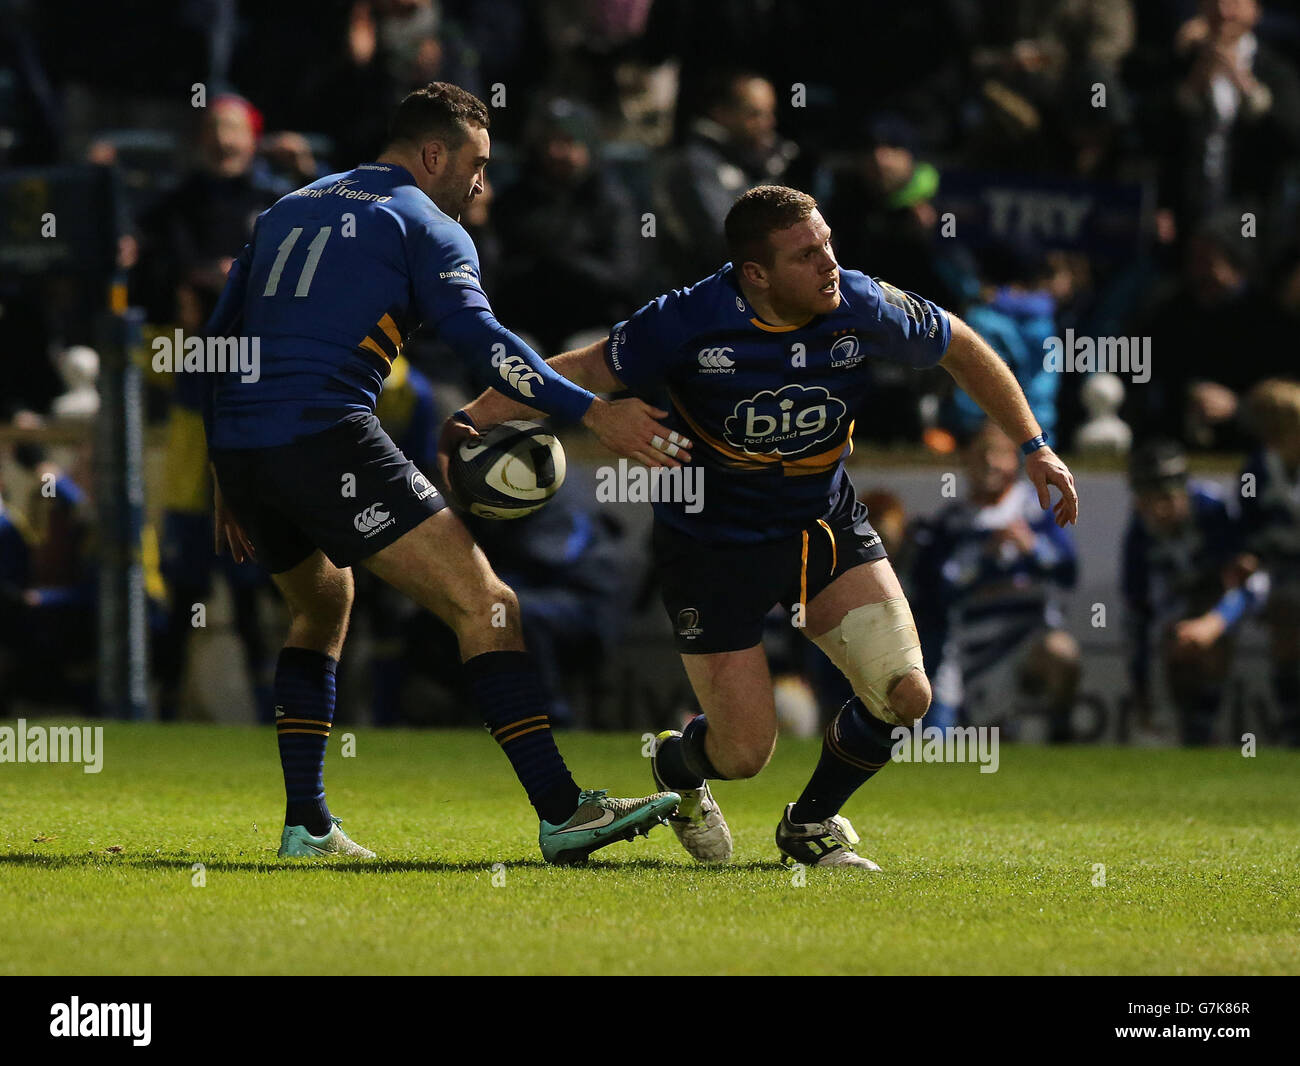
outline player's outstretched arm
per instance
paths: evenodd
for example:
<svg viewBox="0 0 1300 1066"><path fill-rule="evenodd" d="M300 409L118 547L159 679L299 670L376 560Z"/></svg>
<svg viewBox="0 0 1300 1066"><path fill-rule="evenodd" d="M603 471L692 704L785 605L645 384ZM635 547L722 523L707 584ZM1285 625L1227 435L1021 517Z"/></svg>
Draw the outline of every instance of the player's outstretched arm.
<svg viewBox="0 0 1300 1066"><path fill-rule="evenodd" d="M651 466L678 466L690 459L690 441L658 423L669 414L634 398L609 402L597 397L581 420L611 452ZM444 424L439 446L439 462L445 477L447 460L452 448L485 428L515 419L534 420L545 416L543 412L511 398L494 389L488 389ZM557 374L594 393L615 392L625 387L606 365L603 340L584 348L562 353L546 362Z"/></svg>
<svg viewBox="0 0 1300 1066"><path fill-rule="evenodd" d="M584 348L565 352L547 360L547 364L561 376L593 393L600 394L618 391L624 387L608 368L603 356L605 341L601 340ZM478 427L486 427L517 419L535 420L544 417L544 413L490 388L463 409Z"/></svg>
<svg viewBox="0 0 1300 1066"><path fill-rule="evenodd" d="M950 313L951 339L946 353L940 364L948 371L955 381L1013 441L1023 445L1042 435L1042 431L1013 373L993 349L965 322ZM1049 486L1056 486L1062 495L1053 509L1057 525L1062 527L1078 519L1078 498L1073 477L1067 466L1049 446L1030 452L1025 462L1026 473L1037 490L1040 504L1045 510L1051 505Z"/></svg>

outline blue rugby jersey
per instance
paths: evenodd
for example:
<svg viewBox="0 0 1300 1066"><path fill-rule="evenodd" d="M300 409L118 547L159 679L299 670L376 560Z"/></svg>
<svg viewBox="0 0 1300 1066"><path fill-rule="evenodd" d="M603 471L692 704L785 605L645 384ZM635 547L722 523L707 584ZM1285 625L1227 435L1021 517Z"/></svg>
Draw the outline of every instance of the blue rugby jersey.
<svg viewBox="0 0 1300 1066"><path fill-rule="evenodd" d="M410 173L397 165L374 163L325 177L284 197L258 217L252 240L236 261L206 333L259 340L260 376L253 382L234 374L214 375L209 446L241 449L277 446L325 429L352 412L373 411L384 381L408 334L423 325L432 327L478 371L481 382L560 417L580 418L592 396L558 376L534 353L496 323L479 280L480 268L474 244L461 225L443 212L419 189Z"/></svg>
<svg viewBox="0 0 1300 1066"><path fill-rule="evenodd" d="M852 270L840 270L840 307L798 326L775 327L760 320L741 292L729 264L694 286L664 294L612 329L604 357L611 371L633 393L670 411L668 425L694 440L692 464L703 467L703 508L693 515L682 500L655 502L655 520L710 543L752 543L792 534L830 512L848 485L842 467L851 450L855 417L871 387L864 360L883 359L917 368L933 367L944 355L951 335L948 314L933 303Z"/></svg>

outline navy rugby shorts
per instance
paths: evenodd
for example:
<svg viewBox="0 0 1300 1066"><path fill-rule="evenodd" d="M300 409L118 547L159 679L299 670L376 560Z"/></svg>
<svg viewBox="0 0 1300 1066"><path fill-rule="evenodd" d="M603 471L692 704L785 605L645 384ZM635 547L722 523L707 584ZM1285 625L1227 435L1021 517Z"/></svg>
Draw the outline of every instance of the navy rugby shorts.
<svg viewBox="0 0 1300 1066"><path fill-rule="evenodd" d="M394 444L372 413L358 411L326 429L277 448L212 450L211 454L223 498L253 544L260 564L274 574L292 569L320 548L336 567L347 568L376 553L446 506L446 501L422 471Z"/></svg>
<svg viewBox="0 0 1300 1066"><path fill-rule="evenodd" d="M765 615L778 604L791 608L795 603L808 603L842 574L855 566L888 557L879 535L867 519L867 507L858 501L847 479L839 501L827 514L791 536L754 544L709 544L656 521L652 539L654 566L661 597L674 630L676 647L681 654L706 654L747 649L761 642Z"/></svg>

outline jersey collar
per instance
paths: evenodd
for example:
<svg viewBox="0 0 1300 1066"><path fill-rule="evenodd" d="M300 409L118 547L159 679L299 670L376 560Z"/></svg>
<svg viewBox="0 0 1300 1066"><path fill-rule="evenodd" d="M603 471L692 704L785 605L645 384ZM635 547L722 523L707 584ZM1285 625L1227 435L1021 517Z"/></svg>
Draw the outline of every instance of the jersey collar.
<svg viewBox="0 0 1300 1066"><path fill-rule="evenodd" d="M759 317L754 309L745 298L737 280L733 263L727 262L721 270L722 278L734 294L736 313L750 325L769 333L785 333L797 331L806 327L825 315L813 315L801 323L790 325L774 325L766 322ZM843 295L841 291L841 306L843 306Z"/></svg>

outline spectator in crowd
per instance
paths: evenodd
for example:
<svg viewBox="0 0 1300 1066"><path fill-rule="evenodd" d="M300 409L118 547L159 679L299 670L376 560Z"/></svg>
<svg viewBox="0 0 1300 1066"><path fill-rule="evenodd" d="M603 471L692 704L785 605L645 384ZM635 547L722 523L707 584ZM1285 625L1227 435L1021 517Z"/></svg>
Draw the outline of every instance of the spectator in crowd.
<svg viewBox="0 0 1300 1066"><path fill-rule="evenodd" d="M202 114L199 142L199 166L141 220L142 242L140 264L136 278L135 299L145 305L150 322L162 325L177 322L183 301L197 301L194 314L200 324L208 315L224 285L230 265L250 236L256 216L289 189L285 184L271 181L256 164L262 121L260 113L244 98L227 93L212 99Z"/></svg>
<svg viewBox="0 0 1300 1066"><path fill-rule="evenodd" d="M3 621L0 625L0 704L15 696L43 703L69 702L84 714L95 710L97 565L90 505L84 489L35 444L18 444L13 457L31 479L25 506L0 505L0 596Z"/></svg>
<svg viewBox="0 0 1300 1066"><path fill-rule="evenodd" d="M919 141L915 126L899 114L883 114L873 118L862 132L860 147L852 153L850 162L832 173L826 216L833 231L836 253L843 264L885 278L903 290L921 294L944 307L961 308L971 299L977 286L973 261L949 235L941 236L934 200L940 185L939 169L918 157Z"/></svg>
<svg viewBox="0 0 1300 1066"><path fill-rule="evenodd" d="M987 247L979 258L983 283L980 300L965 310L966 321L985 338L1012 369L1044 432L1051 438L1057 427L1056 401L1062 375L1047 369L1044 360L1047 339L1058 335L1056 316L1057 299L1052 287L1055 270L1051 259L1032 242L1006 240ZM960 440L967 437L983 423L983 412L961 389L954 389L943 422Z"/></svg>
<svg viewBox="0 0 1300 1066"><path fill-rule="evenodd" d="M980 5L979 41L970 58L978 80L984 118L974 149L981 160L996 165L1013 152L1019 168L1042 169L1057 166L1068 143L1063 139L1068 128L1059 121L1077 96L1090 94L1098 81L1107 88L1106 107L1120 112L1128 109L1120 77L1120 65L1136 38L1132 0L1012 0L1000 4Z"/></svg>
<svg viewBox="0 0 1300 1066"><path fill-rule="evenodd" d="M717 271L728 258L723 232L724 217L739 194L756 185L779 181L797 152L795 147L777 134L776 93L771 82L749 71L726 70L714 75L702 97L702 112L692 120L684 144L666 155L656 173L654 201L658 220L657 233L673 287L690 284Z"/></svg>
<svg viewBox="0 0 1300 1066"><path fill-rule="evenodd" d="M1114 81L1124 59L1134 45L1136 29L1133 0L1011 0L1003 4L983 6L979 33L981 41L971 56L977 69L1015 73L1022 81L1043 85L1039 95L1049 94L1075 69L1094 77Z"/></svg>
<svg viewBox="0 0 1300 1066"><path fill-rule="evenodd" d="M1273 691L1280 713L1280 736L1290 746L1300 746L1300 382L1275 379L1261 382L1250 392L1246 405L1246 425L1262 444L1246 462L1242 480L1242 556L1238 561L1238 572L1245 580L1245 590L1251 591L1251 577L1266 576L1268 592L1263 617L1269 633Z"/></svg>
<svg viewBox="0 0 1300 1066"><path fill-rule="evenodd" d="M548 713L560 724L573 724L574 714L565 694L565 683L595 673L621 638L632 580L638 576L627 564L625 530L610 514L579 505L572 496L559 495L537 513L509 522L470 519L471 529L498 574L518 593L525 641L538 660L548 696Z"/></svg>
<svg viewBox="0 0 1300 1066"><path fill-rule="evenodd" d="M1131 696L1141 727L1150 728L1152 708L1151 667L1156 664L1164 670L1169 694L1177 714L1180 739L1184 744L1201 745L1210 743L1233 653L1232 632L1254 604L1254 592L1231 587L1236 583L1230 568L1238 544L1234 514L1214 485L1189 478L1185 453L1175 441L1151 441L1134 452L1130 460L1129 477L1134 506L1123 541L1121 582L1126 610Z"/></svg>
<svg viewBox="0 0 1300 1066"><path fill-rule="evenodd" d="M293 131L282 131L268 135L261 140L260 153L272 176L272 182L287 188L297 188L315 181L326 173L317 161L312 146L305 135Z"/></svg>
<svg viewBox="0 0 1300 1066"><path fill-rule="evenodd" d="M1078 562L1072 539L1040 506L1032 486L1021 477L1021 458L1017 445L990 422L983 425L966 448L967 496L913 525L910 575L913 608L935 697L925 723L942 726L998 724L1015 736L1025 714L1045 715L1049 740L1070 739L1069 716L1078 686L1080 652L1077 642L1065 629L1059 594L1075 586Z"/></svg>
<svg viewBox="0 0 1300 1066"><path fill-rule="evenodd" d="M955 310L964 307L978 289L973 261L965 249L940 235L938 212L933 203L940 181L936 166L917 158L918 135L914 126L899 114L886 113L871 119L861 133L861 143L846 163L827 175L831 188L826 214L838 260L847 267L858 269ZM863 365L860 372L871 374L873 385L865 415L859 419L858 436L879 443L915 442L923 430L920 403L922 380L913 370L876 360Z"/></svg>
<svg viewBox="0 0 1300 1066"><path fill-rule="evenodd" d="M622 525L607 512L579 504L566 489L535 514L508 521L489 520L461 514L494 569L518 594L525 642L538 664L545 690L548 715L560 726L576 724L569 696L581 680L593 678L609 653L617 647L639 575L629 564L627 539ZM438 622L437 630L420 650L419 665L442 683L458 674L452 667L459 660L454 640L437 638L450 633Z"/></svg>
<svg viewBox="0 0 1300 1066"><path fill-rule="evenodd" d="M517 182L500 194L493 208L493 219L503 249L498 302L506 322L536 338L547 351L559 352L564 341L577 331L623 319L630 312L645 248L639 229L639 216L626 192L602 164L596 118L588 107L567 99L555 99L545 105L529 135L527 164Z"/></svg>
<svg viewBox="0 0 1300 1066"><path fill-rule="evenodd" d="M1150 337L1152 368L1150 381L1130 389L1123 415L1142 435L1171 437L1197 449L1231 450L1243 447L1246 441L1237 420L1241 394L1263 376L1285 372L1294 359L1277 340L1275 306L1254 283L1255 242L1243 237L1240 214L1230 210L1204 223L1185 245L1183 275L1128 331L1139 338ZM1236 358L1233 353L1249 353L1248 357Z"/></svg>
<svg viewBox="0 0 1300 1066"><path fill-rule="evenodd" d="M1181 74L1175 84L1173 106L1176 142L1172 144L1164 190L1166 205L1172 207L1185 226L1193 226L1230 202L1245 203L1258 210L1274 201L1283 164L1300 150L1300 80L1291 64L1254 33L1262 12L1258 0L1202 0L1199 14L1180 28L1173 46L1181 62Z"/></svg>

